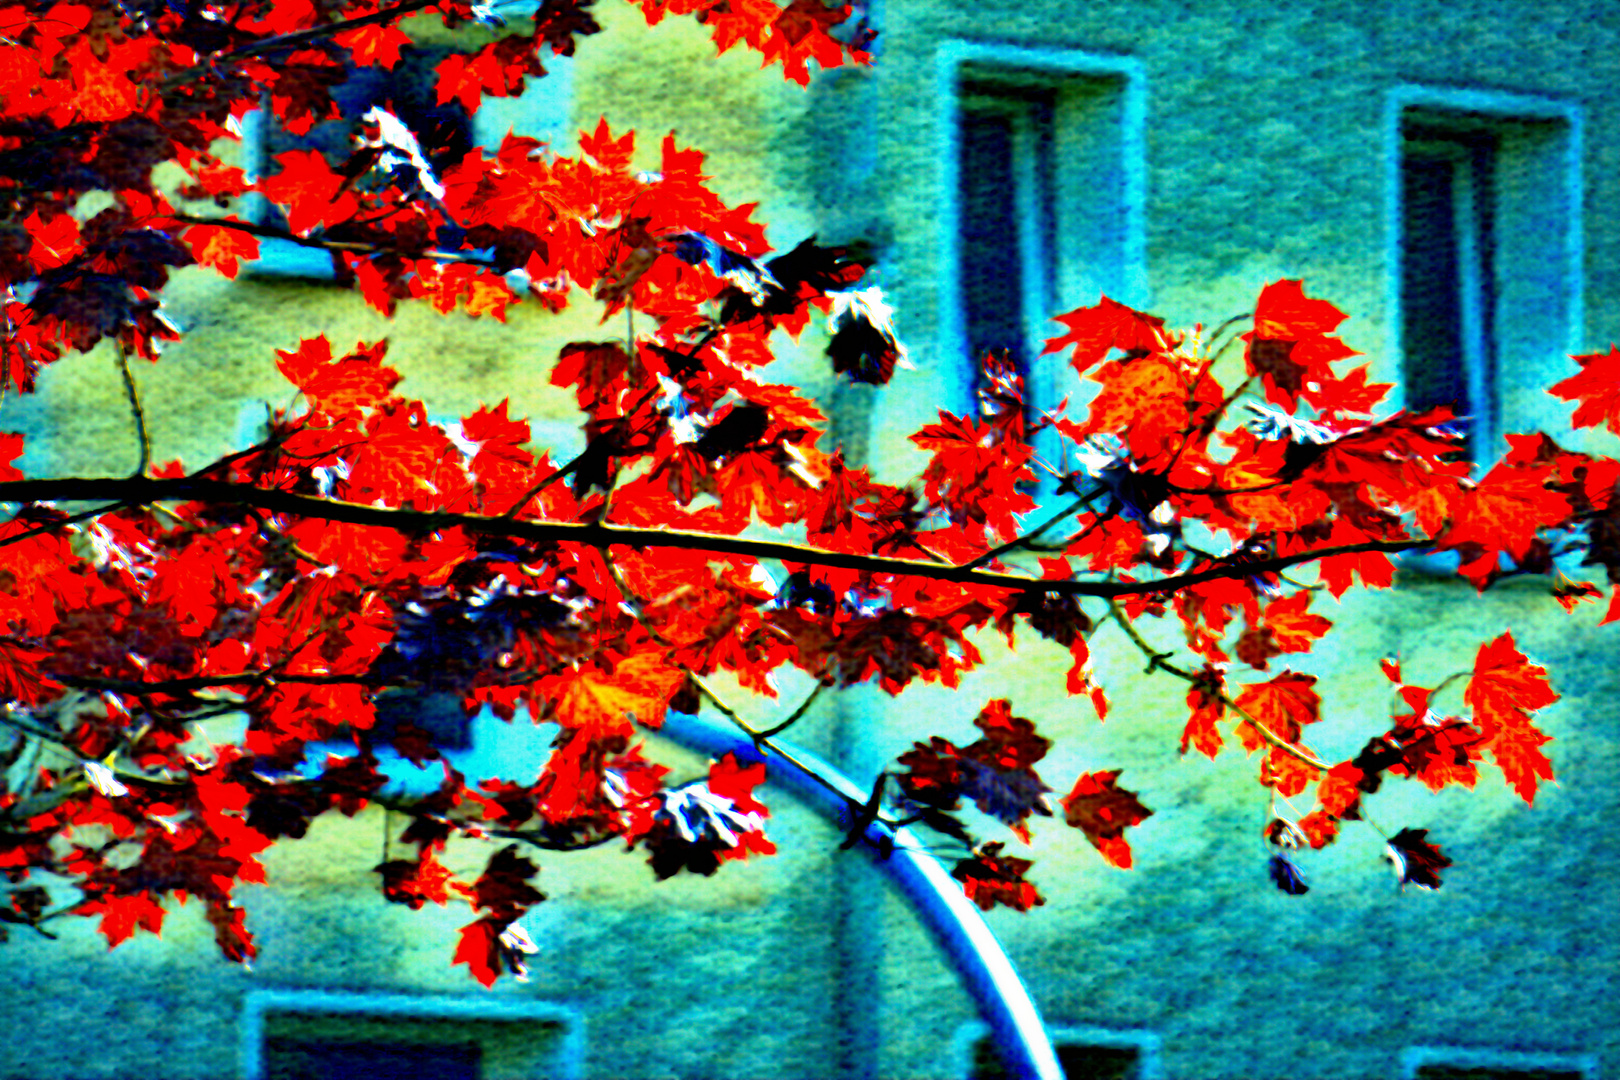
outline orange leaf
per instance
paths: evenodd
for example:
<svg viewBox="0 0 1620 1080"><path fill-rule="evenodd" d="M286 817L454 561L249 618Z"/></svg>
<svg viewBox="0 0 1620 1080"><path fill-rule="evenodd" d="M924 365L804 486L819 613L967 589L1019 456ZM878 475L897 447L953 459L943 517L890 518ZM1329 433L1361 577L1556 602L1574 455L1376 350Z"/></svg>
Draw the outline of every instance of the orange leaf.
<svg viewBox="0 0 1620 1080"><path fill-rule="evenodd" d="M1464 700L1474 710L1477 723L1489 739L1504 727L1520 727L1530 724L1529 713L1554 703L1560 698L1547 681L1545 668L1530 662L1517 647L1510 631L1480 648L1473 675L1464 694Z"/></svg>
<svg viewBox="0 0 1620 1080"><path fill-rule="evenodd" d="M1549 781L1555 779L1551 761L1539 748L1552 739L1532 726L1527 724L1522 726L1502 729L1490 744L1490 752L1501 769L1508 784L1528 804L1532 804L1538 788L1538 779Z"/></svg>
<svg viewBox="0 0 1620 1080"><path fill-rule="evenodd" d="M1267 728L1272 734L1289 743L1298 742L1302 725L1319 721L1321 698L1314 689L1316 677L1286 671L1265 683L1247 685L1236 701L1237 706ZM1237 732L1246 750L1252 752L1269 743L1246 719L1238 725Z"/></svg>
<svg viewBox="0 0 1620 1080"><path fill-rule="evenodd" d="M1321 810L1317 810L1300 819L1298 826L1308 839L1313 849L1319 849L1334 841L1339 833L1339 819Z"/></svg>
<svg viewBox="0 0 1620 1080"><path fill-rule="evenodd" d="M1302 590L1291 596L1278 599L1267 605L1264 616L1265 625L1271 632L1273 642L1280 652L1310 652L1317 641L1334 625L1324 617L1306 613L1312 598L1310 590Z"/></svg>
<svg viewBox="0 0 1620 1080"><path fill-rule="evenodd" d="M1273 746L1262 763L1260 780L1263 785L1274 788L1280 796L1289 797L1302 793L1308 784L1317 780L1320 770L1279 747Z"/></svg>
<svg viewBox="0 0 1620 1080"><path fill-rule="evenodd" d="M1484 744L1502 769L1508 784L1528 803L1533 803L1539 779L1553 780L1552 764L1539 747L1552 740L1533 725L1529 714L1560 700L1547 679L1545 669L1530 662L1517 648L1510 631L1480 649L1473 674L1463 698L1473 709L1476 723L1482 731Z"/></svg>
<svg viewBox="0 0 1620 1080"><path fill-rule="evenodd" d="M614 664L611 673L590 665L544 680L546 690L553 695L558 722L568 728L586 730L593 738L632 734L635 721L654 728L661 725L671 699L684 683L685 670L672 663L661 650L646 650L628 656Z"/></svg>

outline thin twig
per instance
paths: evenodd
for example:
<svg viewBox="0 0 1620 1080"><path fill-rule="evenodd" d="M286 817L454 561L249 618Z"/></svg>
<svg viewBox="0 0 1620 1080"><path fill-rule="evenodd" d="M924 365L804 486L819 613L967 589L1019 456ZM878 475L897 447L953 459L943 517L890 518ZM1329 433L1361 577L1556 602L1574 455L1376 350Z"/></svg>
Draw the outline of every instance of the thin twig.
<svg viewBox="0 0 1620 1080"><path fill-rule="evenodd" d="M137 387L129 367L127 347L120 341L118 352L118 360L124 388L134 421L139 447L139 457L137 467L131 475L137 478L144 477L149 467L151 456L151 445L146 422Z"/></svg>
<svg viewBox="0 0 1620 1080"><path fill-rule="evenodd" d="M1200 674L1167 662L1172 653L1156 651L1143 637L1119 607L1117 601L1110 599L1110 615L1130 639L1149 660L1148 671L1162 670L1195 685L1208 685ZM1242 708L1225 691L1217 691L1215 695L1222 703L1250 725L1272 746L1304 763L1325 773L1331 767L1296 744L1284 740Z"/></svg>
<svg viewBox="0 0 1620 1080"><path fill-rule="evenodd" d="M384 253L487 267L498 267L497 261L479 256L437 249L419 251L368 241L351 241L333 240L312 236L301 236L288 230L268 225L231 219L175 214L172 219L183 224L217 226L232 229L264 238L282 240L309 248L358 254Z"/></svg>
<svg viewBox="0 0 1620 1080"><path fill-rule="evenodd" d="M816 685L796 709L786 718L774 726L762 730L759 734L759 739L768 739L788 729L805 715L826 687L826 683L818 681Z"/></svg>
<svg viewBox="0 0 1620 1080"><path fill-rule="evenodd" d="M1100 493L1100 489L1079 498L1033 530L990 550L965 565L965 569L976 569L987 564L1012 549L1025 546L1079 510L1089 505Z"/></svg>

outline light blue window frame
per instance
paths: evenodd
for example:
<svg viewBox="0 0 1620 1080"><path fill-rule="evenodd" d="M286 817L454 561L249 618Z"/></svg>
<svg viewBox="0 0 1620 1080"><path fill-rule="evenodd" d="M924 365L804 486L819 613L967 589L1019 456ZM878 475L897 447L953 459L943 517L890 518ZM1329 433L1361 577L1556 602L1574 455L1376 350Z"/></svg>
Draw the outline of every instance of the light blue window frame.
<svg viewBox="0 0 1620 1080"><path fill-rule="evenodd" d="M1556 433L1568 428L1568 419L1538 390L1569 366L1565 355L1579 350L1583 324L1582 166L1584 111L1574 103L1538 95L1503 91L1401 84L1386 92L1382 120L1385 163L1385 199L1387 356L1403 356L1402 269L1404 260L1402 171L1408 145L1402 128L1410 122L1460 135L1481 131L1495 136L1492 219L1494 283L1466 280L1482 266L1477 254L1462 270L1465 374L1471 392L1495 387L1489 400L1479 399L1478 437L1473 443L1483 459L1495 458L1502 431L1542 428ZM1459 207L1460 241L1478 240L1477 212ZM1492 355L1497 366L1495 373L1476 369ZM1495 305L1488 320L1478 306L1487 301ZM1493 327L1490 343L1479 339L1485 325ZM1463 197L1475 186L1464 178Z"/></svg>
<svg viewBox="0 0 1620 1080"><path fill-rule="evenodd" d="M262 1080L265 1076L264 1045L266 1016L293 1014L351 1015L357 1018L452 1021L517 1024L544 1024L562 1029L557 1049L538 1077L577 1080L582 1076L585 1053L585 1020L577 1010L557 1003L512 997L441 996L292 989L252 990L245 996L239 1038L239 1068L243 1080Z"/></svg>
<svg viewBox="0 0 1620 1080"><path fill-rule="evenodd" d="M1143 1029L1116 1029L1086 1025L1057 1025L1048 1027L1047 1032L1055 1050L1065 1046L1082 1046L1134 1050L1137 1055L1133 1080L1164 1080L1160 1036L1155 1032ZM972 1076L976 1044L992 1035L990 1026L982 1021L970 1021L957 1027L951 1042L952 1070L950 1075L966 1080Z"/></svg>
<svg viewBox="0 0 1620 1080"><path fill-rule="evenodd" d="M1046 320L1060 311L1097 303L1099 292L1136 307L1147 306L1145 221L1147 80L1143 63L1135 58L1065 49L953 40L942 43L936 55L937 147L939 167L938 223L939 279L939 362L955 369L944 381L942 404L959 412L970 412L972 380L962 288L961 130L965 106L978 84L1036 85L1055 92L1057 139L1051 208L1037 207L1032 161L1017 161L1018 255L1023 265L1025 335L1036 358L1046 338L1059 335L1061 327ZM1030 394L1036 409L1051 408L1072 389L1065 366L1050 357L1044 364L1032 364ZM1042 276L1049 265L1055 268L1054 311L1045 311ZM1040 251L1038 237L1054 236L1056 251ZM1102 183L1080 191L1088 172ZM1049 231L1038 224L1043 213L1055 219Z"/></svg>
<svg viewBox="0 0 1620 1080"><path fill-rule="evenodd" d="M1575 1072L1585 1080L1599 1080L1598 1055L1587 1053L1540 1052L1437 1046L1413 1046L1403 1051L1398 1062L1398 1080L1419 1080L1419 1071L1427 1066L1467 1069L1490 1069L1531 1073L1539 1071Z"/></svg>
<svg viewBox="0 0 1620 1080"><path fill-rule="evenodd" d="M546 76L530 80L523 95L513 98L486 97L472 119L472 140L475 147L497 147L509 132L550 144L560 155L569 153L571 105L573 100L574 62L570 56L545 56ZM331 280L334 275L328 249L300 244L290 239L260 238L260 257L244 266L249 273L261 277ZM242 166L249 182L260 180L270 166L266 152L268 125L273 123L267 101L242 118ZM262 225L270 207L264 196L252 192L243 199L244 220Z"/></svg>

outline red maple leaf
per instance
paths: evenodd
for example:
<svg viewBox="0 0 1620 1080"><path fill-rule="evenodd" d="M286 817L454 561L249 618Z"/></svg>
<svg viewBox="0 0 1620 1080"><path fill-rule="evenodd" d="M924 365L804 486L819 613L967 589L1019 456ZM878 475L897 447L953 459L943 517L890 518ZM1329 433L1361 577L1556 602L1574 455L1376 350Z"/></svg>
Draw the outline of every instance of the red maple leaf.
<svg viewBox="0 0 1620 1080"><path fill-rule="evenodd" d="M459 933L459 942L453 955L452 964L467 964L473 977L485 987L493 986L500 976L503 964L497 940L508 924L494 916L486 916L462 928Z"/></svg>
<svg viewBox="0 0 1620 1080"><path fill-rule="evenodd" d="M59 213L45 220L36 209L22 223L32 242L29 252L29 259L38 272L65 265L84 250L78 223L71 214Z"/></svg>
<svg viewBox="0 0 1620 1080"><path fill-rule="evenodd" d="M1082 774L1069 794L1062 799L1066 821L1071 826L1081 830L1108 862L1117 867L1129 869L1132 865L1132 853L1123 833L1125 828L1139 824L1154 813L1139 802L1136 793L1115 786L1120 770Z"/></svg>
<svg viewBox="0 0 1620 1080"><path fill-rule="evenodd" d="M1107 358L1111 351L1118 349L1130 357L1169 351L1179 342L1164 329L1164 320L1135 310L1103 295L1098 304L1055 316L1053 320L1063 324L1069 332L1046 341L1043 356L1073 346L1070 362L1077 372L1083 374L1091 367Z"/></svg>
<svg viewBox="0 0 1620 1080"><path fill-rule="evenodd" d="M1579 401L1571 421L1576 428L1593 427L1603 422L1611 431L1620 433L1620 349L1611 344L1608 354L1596 353L1573 357L1583 370L1549 387L1549 393L1566 400Z"/></svg>
<svg viewBox="0 0 1620 1080"><path fill-rule="evenodd" d="M111 895L98 897L78 907L76 913L84 916L101 915L101 920L98 929L107 938L109 950L132 937L137 927L143 928L160 937L166 910L147 890L124 895Z"/></svg>
<svg viewBox="0 0 1620 1080"><path fill-rule="evenodd" d="M1182 734L1180 752L1186 754L1190 745L1213 759L1224 744L1217 725L1224 712L1224 703L1221 698L1219 675L1211 671L1206 672L1206 681L1194 684L1186 698L1191 714Z"/></svg>
<svg viewBox="0 0 1620 1080"><path fill-rule="evenodd" d="M1266 606L1262 622L1247 627L1236 647L1236 653L1242 661L1262 670L1266 669L1269 657L1283 653L1312 651L1316 641L1328 632L1333 625L1330 620L1307 612L1312 596L1310 590L1302 590L1292 595L1274 600Z"/></svg>
<svg viewBox="0 0 1620 1080"><path fill-rule="evenodd" d="M1552 765L1539 748L1551 739L1534 727L1529 714L1554 703L1560 698L1547 679L1545 669L1527 660L1509 632L1481 647L1463 699L1472 709L1484 743L1503 770L1508 782L1527 803L1534 801L1538 779L1553 780Z"/></svg>
<svg viewBox="0 0 1620 1080"><path fill-rule="evenodd" d="M315 227L336 225L353 217L359 210L359 204L343 176L333 171L323 156L315 150L293 150L276 155L281 167L277 174L259 182L258 189L266 198L286 208L288 230L305 237Z"/></svg>
<svg viewBox="0 0 1620 1080"><path fill-rule="evenodd" d="M1253 330L1244 336L1251 373L1261 375L1268 398L1292 410L1301 394L1314 403L1319 401L1326 387L1329 400L1334 400L1336 378L1329 364L1357 354L1338 338L1329 335L1347 316L1329 301L1306 298L1300 280L1282 280L1265 286L1257 302Z"/></svg>
<svg viewBox="0 0 1620 1080"><path fill-rule="evenodd" d="M383 892L388 901L404 904L414 910L420 910L428 900L443 907L450 900L448 887L453 881L451 872L439 862L432 846L424 847L418 860L389 860L374 868L383 878Z"/></svg>
<svg viewBox="0 0 1620 1080"><path fill-rule="evenodd" d="M1339 831L1339 819L1322 810L1317 810L1300 819L1297 826L1307 838L1312 848L1321 849L1336 839Z"/></svg>
<svg viewBox="0 0 1620 1080"><path fill-rule="evenodd" d="M988 842L979 847L970 858L959 860L952 871L952 876L962 882L966 896L986 912L999 904L1022 912L1043 904L1045 900L1023 876L1032 865L1032 861L1000 854L1004 845L999 842Z"/></svg>
<svg viewBox="0 0 1620 1080"><path fill-rule="evenodd" d="M240 261L257 259L260 251L258 238L243 231L223 226L197 225L187 229L183 236L198 264L216 269L226 278L235 280L240 268Z"/></svg>
<svg viewBox="0 0 1620 1080"><path fill-rule="evenodd" d="M335 44L351 51L355 63L360 66L378 65L390 70L396 66L401 58L400 49L412 43L410 36L394 24L374 24L335 34L332 39Z"/></svg>
<svg viewBox="0 0 1620 1080"><path fill-rule="evenodd" d="M1553 469L1547 464L1513 464L1506 461L1499 463L1474 488L1465 490L1460 501L1455 506L1453 523L1438 538L1440 548L1460 548L1474 544L1481 553L1464 563L1459 572L1483 588L1498 572L1498 553L1505 552L1522 563L1541 529L1556 527L1570 519L1571 507L1567 495L1547 487Z"/></svg>

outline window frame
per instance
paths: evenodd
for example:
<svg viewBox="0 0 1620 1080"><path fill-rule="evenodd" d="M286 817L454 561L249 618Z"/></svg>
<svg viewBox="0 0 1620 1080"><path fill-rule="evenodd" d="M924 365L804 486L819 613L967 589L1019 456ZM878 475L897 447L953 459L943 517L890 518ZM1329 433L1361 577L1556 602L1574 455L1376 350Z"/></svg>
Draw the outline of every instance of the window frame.
<svg viewBox="0 0 1620 1080"><path fill-rule="evenodd" d="M574 92L574 58L566 55L546 55L546 76L530 79L523 94L507 98L485 97L479 108L468 118L472 149L498 147L509 131L557 147L563 145L570 133ZM291 278L323 282L335 280L330 250L275 237L261 237L259 258L244 262L244 271L251 276L263 278ZM269 166L268 125L274 122L267 93L259 106L241 118L241 165L249 183L257 183ZM242 202L243 219L253 224L263 224L269 211L268 201L258 192L249 192ZM529 8L521 14L531 14L534 6L518 4L511 9Z"/></svg>
<svg viewBox="0 0 1620 1080"><path fill-rule="evenodd" d="M1164 1080L1161 1037L1155 1032L1147 1029L1118 1029L1089 1025L1048 1025L1047 1032L1055 1053L1060 1045L1094 1046L1109 1049L1128 1049L1137 1052L1135 1080ZM958 1026L951 1039L952 1075L963 1080L972 1080L975 1044L992 1036L991 1026L981 1020L972 1020Z"/></svg>
<svg viewBox="0 0 1620 1080"><path fill-rule="evenodd" d="M1098 287L1112 298L1137 307L1147 307L1145 214L1146 202L1146 118L1147 84L1144 64L1137 58L1050 47L1033 47L977 41L946 40L935 54L935 96L939 104L935 142L939 164L937 241L940 260L937 337L942 375L938 396L942 405L959 413L974 413L973 379L967 376L967 315L963 301L962 246L963 209L960 202L961 134L965 103L972 102L986 84L1039 87L1059 91L1066 80L1117 82L1120 129L1118 133L1119 209L1123 219L1119 240L1118 265L1085 288ZM1096 303L1095 296L1065 295L1060 285L1064 260L1060 207L1053 206L1055 250L1040 252L1037 245L1019 243L1025 276L1023 306L1033 360L1045 338L1059 335L1061 328L1030 312L1041 285L1030 282L1029 274L1049 262L1058 281L1051 282L1058 307ZM1070 387L1032 366L1029 391L1037 406L1054 404ZM1063 188L1064 160L1055 160L1054 190ZM1020 222L1020 233L1031 231L1031 222ZM1054 204L1062 200L1061 190L1052 192Z"/></svg>
<svg viewBox="0 0 1620 1080"><path fill-rule="evenodd" d="M1440 1046L1411 1046L1401 1052L1397 1075L1400 1080L1419 1080L1419 1071L1428 1065L1463 1069L1484 1068L1526 1072L1541 1071L1577 1072L1586 1080L1598 1080L1599 1075L1597 1054L1587 1053L1546 1052Z"/></svg>
<svg viewBox="0 0 1620 1080"><path fill-rule="evenodd" d="M585 1020L578 1010L558 1003L509 997L483 997L290 989L250 990L244 997L239 1040L239 1067L244 1080L262 1080L266 1076L264 1053L266 1018L273 1014L305 1013L406 1020L461 1020L486 1023L545 1023L562 1028L557 1048L542 1074L560 1080L580 1080L584 1072Z"/></svg>
<svg viewBox="0 0 1620 1080"><path fill-rule="evenodd" d="M1403 285L1405 212L1403 182L1407 129L1415 126L1465 138L1470 132L1494 134L1501 141L1492 156L1498 172L1505 158L1531 158L1555 183L1544 203L1545 212L1560 219L1539 246L1547 255L1560 312L1548 317L1545 306L1516 295L1519 278L1506 276L1501 268L1521 263L1522 234L1539 230L1516 229L1504 209L1513 192L1499 179L1493 184L1491 216L1495 255L1494 289L1479 283L1473 299L1489 296L1494 308L1489 321L1491 342L1475 342L1497 365L1496 372L1465 371L1472 393L1477 385L1491 391L1482 404L1479 435L1470 444L1486 451L1477 463L1483 467L1496 455L1501 431L1549 426L1556 431L1568 426L1549 409L1537 416L1507 399L1505 380L1496 377L1507 363L1522 371L1517 345L1527 335L1514 330L1540 319L1550 326L1554 340L1543 342L1536 336L1538 355L1530 360L1531 380L1563 369L1566 355L1579 351L1584 319L1582 184L1584 112L1577 104L1535 94L1402 83L1386 91L1382 120L1385 167L1386 352L1399 371L1404 371ZM1500 145L1510 136L1528 137L1532 125L1552 144L1544 148ZM1398 380L1393 406L1406 407L1404 380ZM1472 313L1476 325L1483 324L1483 312Z"/></svg>

